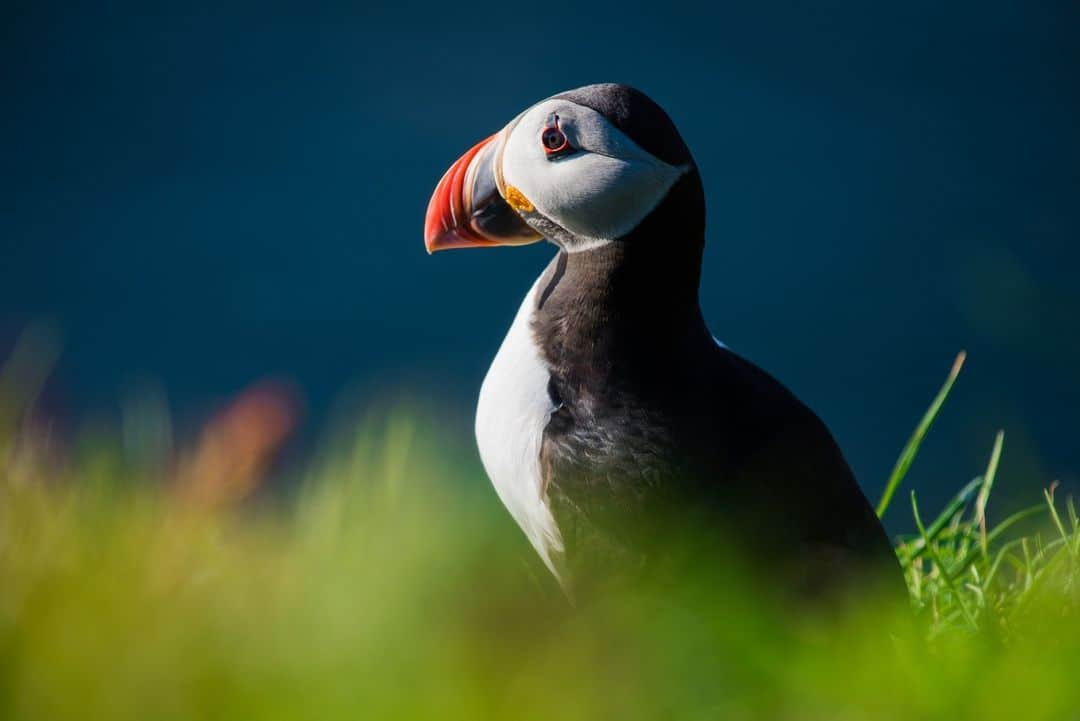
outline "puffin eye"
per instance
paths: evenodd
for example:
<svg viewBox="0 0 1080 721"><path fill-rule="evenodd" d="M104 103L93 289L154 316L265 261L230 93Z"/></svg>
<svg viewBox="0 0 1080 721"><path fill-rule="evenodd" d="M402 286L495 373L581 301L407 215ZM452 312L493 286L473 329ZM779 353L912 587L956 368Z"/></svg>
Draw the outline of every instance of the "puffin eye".
<svg viewBox="0 0 1080 721"><path fill-rule="evenodd" d="M544 128L541 135L541 141L545 153L549 159L560 157L574 151L566 136L559 126L557 114L551 124Z"/></svg>
<svg viewBox="0 0 1080 721"><path fill-rule="evenodd" d="M542 136L542 141L546 150L550 152L555 152L564 148L568 142L564 133L558 127L549 127L544 130Z"/></svg>

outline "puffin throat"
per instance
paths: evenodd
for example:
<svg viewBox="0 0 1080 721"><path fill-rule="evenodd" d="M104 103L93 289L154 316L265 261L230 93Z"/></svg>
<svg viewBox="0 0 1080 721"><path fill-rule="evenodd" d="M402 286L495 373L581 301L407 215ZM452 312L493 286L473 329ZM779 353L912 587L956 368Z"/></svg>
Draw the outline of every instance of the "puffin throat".
<svg viewBox="0 0 1080 721"><path fill-rule="evenodd" d="M678 349L709 347L714 343L702 316L698 296L704 240L704 195L697 170L681 178L661 204L627 236L588 250L561 253L541 281L539 300L533 318L533 332L548 363L565 370L568 377L588 377L618 363L626 372L651 374L666 367Z"/></svg>

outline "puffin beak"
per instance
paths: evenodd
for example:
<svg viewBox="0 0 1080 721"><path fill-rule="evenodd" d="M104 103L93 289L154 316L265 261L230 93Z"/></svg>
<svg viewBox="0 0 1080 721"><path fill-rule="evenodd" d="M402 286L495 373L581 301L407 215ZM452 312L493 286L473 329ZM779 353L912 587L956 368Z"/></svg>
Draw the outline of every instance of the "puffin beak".
<svg viewBox="0 0 1080 721"><path fill-rule="evenodd" d="M542 236L525 223L521 216L506 202L500 190L501 182L500 163L503 131L475 145L450 167L439 182L430 200L426 213L424 239L428 253L451 248L528 244L540 240Z"/></svg>

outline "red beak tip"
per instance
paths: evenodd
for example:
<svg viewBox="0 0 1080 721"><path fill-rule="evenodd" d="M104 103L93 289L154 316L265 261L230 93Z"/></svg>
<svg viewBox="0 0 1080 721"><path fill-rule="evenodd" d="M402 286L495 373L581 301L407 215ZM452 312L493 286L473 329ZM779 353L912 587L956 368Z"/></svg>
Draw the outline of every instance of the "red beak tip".
<svg viewBox="0 0 1080 721"><path fill-rule="evenodd" d="M497 136L493 135L476 144L452 165L441 178L428 204L425 219L425 246L429 255L439 250L462 247L493 245L492 243L469 227L468 223L459 219L468 217L469 210L466 206L463 187L469 166L475 156Z"/></svg>

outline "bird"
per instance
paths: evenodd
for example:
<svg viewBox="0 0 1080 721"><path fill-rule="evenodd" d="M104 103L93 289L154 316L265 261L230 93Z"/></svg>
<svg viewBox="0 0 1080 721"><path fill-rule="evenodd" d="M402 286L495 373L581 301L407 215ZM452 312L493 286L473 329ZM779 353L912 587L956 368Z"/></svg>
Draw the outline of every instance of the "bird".
<svg viewBox="0 0 1080 721"><path fill-rule="evenodd" d="M671 117L645 93L625 84L603 82L556 94L527 108L497 132L470 148L442 175L427 206L424 234L426 250L525 245L545 240L557 247L554 257L528 290L481 385L474 428L481 462L497 494L547 568L568 589L585 586L589 577L615 568L632 575L679 554L704 562L699 551L731 540L796 586L830 585L873 575L900 576L896 552L825 423L778 380L713 337L704 319L698 298L706 233L704 189L700 171Z"/></svg>

